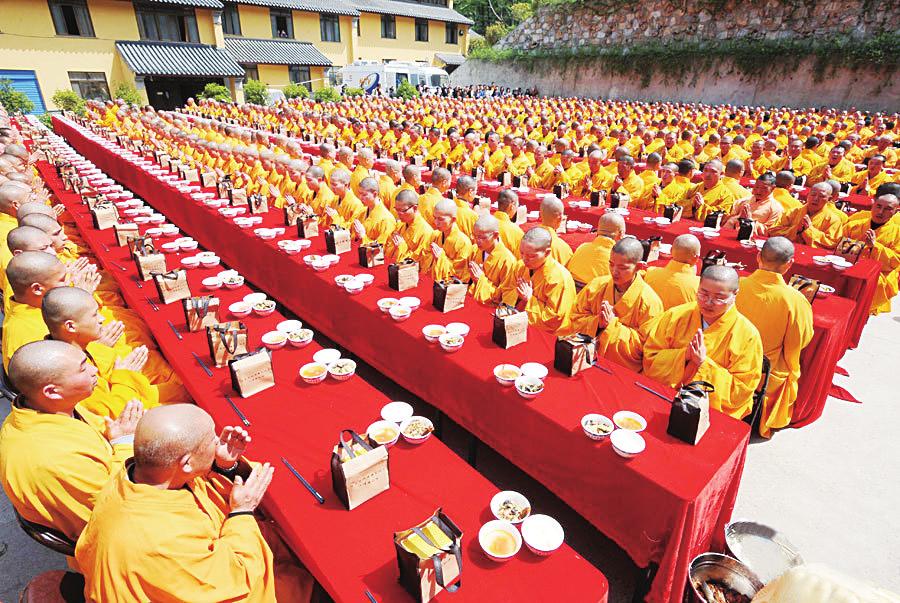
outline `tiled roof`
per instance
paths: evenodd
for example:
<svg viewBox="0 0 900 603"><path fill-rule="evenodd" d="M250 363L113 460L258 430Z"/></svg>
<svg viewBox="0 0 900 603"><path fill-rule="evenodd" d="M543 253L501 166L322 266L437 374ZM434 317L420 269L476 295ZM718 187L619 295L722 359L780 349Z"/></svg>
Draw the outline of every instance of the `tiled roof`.
<svg viewBox="0 0 900 603"><path fill-rule="evenodd" d="M472 20L452 9L445 7L400 0L349 0L359 11L416 18L422 18L469 25L473 24Z"/></svg>
<svg viewBox="0 0 900 603"><path fill-rule="evenodd" d="M281 65L293 65L330 66L332 62L310 43L283 40L230 37L225 37L225 48L239 63L249 63Z"/></svg>
<svg viewBox="0 0 900 603"><path fill-rule="evenodd" d="M244 76L244 71L231 55L210 45L166 42L132 41L116 41L116 48L130 69L137 75L156 75L198 77L227 77Z"/></svg>
<svg viewBox="0 0 900 603"><path fill-rule="evenodd" d="M458 53L435 53L435 57L447 65L461 65L466 59L464 56Z"/></svg>
<svg viewBox="0 0 900 603"><path fill-rule="evenodd" d="M343 0L234 0L239 4L244 4L277 8L283 8L311 12L342 15L358 16L359 13L350 2Z"/></svg>
<svg viewBox="0 0 900 603"><path fill-rule="evenodd" d="M223 4L218 0L144 0L142 1L158 4L164 4L185 6L218 9L223 9Z"/></svg>

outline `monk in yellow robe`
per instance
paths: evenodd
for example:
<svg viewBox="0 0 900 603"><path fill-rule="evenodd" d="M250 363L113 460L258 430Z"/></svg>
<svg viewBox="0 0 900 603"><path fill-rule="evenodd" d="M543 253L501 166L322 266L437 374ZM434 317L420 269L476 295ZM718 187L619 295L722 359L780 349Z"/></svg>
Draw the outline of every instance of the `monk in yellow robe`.
<svg viewBox="0 0 900 603"><path fill-rule="evenodd" d="M874 196L878 187L887 182L891 182L891 176L884 170L885 160L885 155L877 154L870 157L866 169L856 172L851 179L853 186L851 192L868 196ZM896 181L896 175L893 180Z"/></svg>
<svg viewBox="0 0 900 603"><path fill-rule="evenodd" d="M793 187L796 181L795 175L789 171L781 171L776 174L775 181L775 188L773 192L773 196L779 203L786 212L797 208L802 205L801 201L792 194Z"/></svg>
<svg viewBox="0 0 900 603"><path fill-rule="evenodd" d="M535 165L530 171L526 171L529 181L529 185L541 189L551 189L556 179L555 167L550 161L547 156L547 151L544 147L540 147L535 152Z"/></svg>
<svg viewBox="0 0 900 603"><path fill-rule="evenodd" d="M352 173L350 184L351 189L358 197L358 188L360 183L364 178L375 176L373 169L376 157L374 151L367 147L359 149L356 155L356 166Z"/></svg>
<svg viewBox="0 0 900 603"><path fill-rule="evenodd" d="M855 165L851 161L844 157L845 151L842 146L836 146L830 151L828 160L820 164L810 172L808 183L816 183L831 179L834 179L840 182L850 182L856 173Z"/></svg>
<svg viewBox="0 0 900 603"><path fill-rule="evenodd" d="M626 229L625 221L621 215L612 213L605 213L598 220L598 233L593 241L582 243L575 251L567 266L576 284L576 288L580 289L600 276L608 276L610 267L609 260L611 251L616 242L624 236Z"/></svg>
<svg viewBox="0 0 900 603"><path fill-rule="evenodd" d="M0 430L0 477L4 490L18 513L28 521L60 531L73 541L77 540L90 516L98 493L133 452L129 437L143 411L139 402L130 403L116 421L96 416L79 403L91 394L96 384L96 370L81 351L63 342L37 341L25 345L14 354L9 365L9 379L20 395Z"/></svg>
<svg viewBox="0 0 900 603"><path fill-rule="evenodd" d="M784 237L773 236L767 240L757 258L759 268L751 275L742 279L736 302L737 309L757 327L762 341L764 355L771 363L770 375L759 424L759 433L765 437L770 437L772 430L785 427L790 423L797 394L800 375L800 354L813 337L813 313L810 304L802 293L786 284L782 275L788 271L793 263L794 245Z"/></svg>
<svg viewBox="0 0 900 603"><path fill-rule="evenodd" d="M351 173L343 168L335 168L331 174L329 187L335 196L333 205L325 207L323 225L327 227L334 225L344 228L348 228L365 213L365 208L350 187Z"/></svg>
<svg viewBox="0 0 900 603"><path fill-rule="evenodd" d="M664 310L696 300L696 294L700 279L697 273L697 262L700 256L700 241L693 234L683 234L675 238L672 244L671 259L665 266L649 267L644 277L645 282L654 289L662 301Z"/></svg>
<svg viewBox="0 0 900 603"><path fill-rule="evenodd" d="M561 200L554 195L551 194L544 197L541 202L540 211L541 225L535 228L545 230L551 235L551 254L556 261L564 267L567 266L573 254L571 247L558 236L557 231L561 226L564 215L564 206Z"/></svg>
<svg viewBox="0 0 900 603"><path fill-rule="evenodd" d="M473 235L474 224L478 217L478 214L473 208L477 198L477 183L475 179L469 176L460 176L457 180L453 198L457 207L457 212L456 223L459 228L465 235L471 239Z"/></svg>
<svg viewBox="0 0 900 603"><path fill-rule="evenodd" d="M845 214L828 202L831 197L831 186L827 183L818 183L810 187L805 204L791 210L784 212L776 225L769 229L769 236L783 236L792 241L823 249L834 249L841 237Z"/></svg>
<svg viewBox="0 0 900 603"><path fill-rule="evenodd" d="M649 208L661 213L667 205L681 205L684 211L691 202L687 198L694 186L692 182L692 178L694 171L694 163L689 158L678 162L676 168L677 172L673 179L667 184L657 193L654 190L654 206Z"/></svg>
<svg viewBox="0 0 900 603"><path fill-rule="evenodd" d="M455 278L467 283L472 279L469 270L469 263L475 256L476 249L472 242L456 225L456 218L457 208L455 202L449 199L441 199L434 208L434 220L437 236L431 244L431 251L434 258L432 269L432 275L435 281L446 281Z"/></svg>
<svg viewBox="0 0 900 603"><path fill-rule="evenodd" d="M324 171L318 166L312 166L305 172L305 178L306 184L309 190L309 195L301 199L301 202L308 206L311 211L317 215L324 216L326 207L335 207L337 202L337 197L329 187L325 181Z"/></svg>
<svg viewBox="0 0 900 603"><path fill-rule="evenodd" d="M739 159L732 159L726 163L722 181L725 185L732 193L735 203L740 201L749 199L752 195L751 191L741 185L739 180L743 175L745 167L744 162Z"/></svg>
<svg viewBox="0 0 900 603"><path fill-rule="evenodd" d="M609 189L611 193L623 193L627 194L629 200L636 199L640 199L643 194L644 188L644 182L634 171L635 159L630 156L624 156L619 159L616 164L616 174L609 183Z"/></svg>
<svg viewBox="0 0 900 603"><path fill-rule="evenodd" d="M502 286L509 278L516 265L517 259L504 244L500 237L500 223L494 216L484 215L477 220L474 227L474 238L477 249L475 256L469 263L469 270L473 280L469 290L477 302L486 305L498 304L503 301L507 301L511 305L516 302L512 297L512 292L507 292L509 299L504 299Z"/></svg>
<svg viewBox="0 0 900 603"><path fill-rule="evenodd" d="M733 268L722 266L711 266L702 274L696 302L673 307L646 325L647 335L644 346L643 366L645 375L675 388L693 381L701 380L711 383L715 389L710 395L710 407L740 419L750 414L753 404L753 395L760 382L763 352L761 338L755 326L736 309L734 300L739 287L738 275Z"/></svg>
<svg viewBox="0 0 900 603"><path fill-rule="evenodd" d="M417 209L419 196L414 190L406 189L398 193L395 202L395 208L399 219L392 234L388 237L385 247L385 259L387 263L396 263L411 259L419 263L420 274L430 272L434 257L431 251L431 243L435 241L438 235L419 213Z"/></svg>
<svg viewBox="0 0 900 603"><path fill-rule="evenodd" d="M437 204L444 199L447 192L451 187L451 174L449 170L438 167L433 170L431 180L432 184L419 199L419 212L432 227L435 227L434 215L434 209Z"/></svg>
<svg viewBox="0 0 900 603"><path fill-rule="evenodd" d="M683 217L691 217L702 222L711 211L723 211L726 215L730 213L735 200L734 195L721 179L724 169L722 163L714 159L705 165L703 171L703 182L697 184L687 196L683 211Z"/></svg>
<svg viewBox="0 0 900 603"><path fill-rule="evenodd" d="M612 248L609 261L610 275L594 278L578 293L570 317L570 327L572 331L596 337L598 355L637 372L641 372L643 340L646 334L641 331L642 325L663 312L662 302L654 291L644 281L638 273L638 268L643 256L643 246L636 238L626 238L618 241Z"/></svg>
<svg viewBox="0 0 900 603"><path fill-rule="evenodd" d="M497 201L498 207L493 215L498 220L499 226L500 238L504 245L515 257L519 257L519 249L524 233L520 226L514 221L518 214L519 202L518 195L512 189L504 189L498 195Z"/></svg>
<svg viewBox="0 0 900 603"><path fill-rule="evenodd" d="M359 200L365 208L364 214L353 222L354 237L362 244L377 242L384 245L396 226L396 221L392 214L384 205L378 195L378 182L373 178L364 178L357 187Z"/></svg>
<svg viewBox="0 0 900 603"><path fill-rule="evenodd" d="M576 196L588 197L593 192L609 190L614 176L602 166L603 154L599 151L592 151L586 161L588 168L587 172L583 174L581 179L572 182L572 186L571 193Z"/></svg>
<svg viewBox="0 0 900 603"><path fill-rule="evenodd" d="M287 552L270 533L271 548L254 514L272 480L274 469L267 463L251 467L242 457L250 435L240 427L226 427L217 438L211 416L194 405L173 405L151 409L138 424L134 439L134 458L98 495L94 511L76 547L75 557L86 577L85 596L90 601L223 601L272 602L276 600L305 602L310 600L312 581L304 569L287 559Z"/></svg>
<svg viewBox="0 0 900 603"><path fill-rule="evenodd" d="M637 176L642 180L643 186L643 191L639 198L632 198L629 206L645 209L655 210L655 199L661 193L661 189L669 183L674 175L674 171L670 168L663 169L661 166L662 157L657 153L651 153L647 156L646 163L646 168ZM668 182L663 183L662 179L667 173L669 177ZM659 190L654 196L654 188Z"/></svg>
<svg viewBox="0 0 900 603"><path fill-rule="evenodd" d="M527 312L530 325L552 334L568 332L569 315L576 296L574 281L569 273L551 254L551 232L544 228L533 228L524 234L520 251L521 257L502 288L502 298L521 311Z"/></svg>
<svg viewBox="0 0 900 603"><path fill-rule="evenodd" d="M29 191L26 187L20 186L14 182L7 182L0 185L0 264L7 265L12 255L6 244L8 233L19 226L16 215L20 204L25 203L29 195ZM5 287L6 279L5 272L0 272L0 284Z"/></svg>
<svg viewBox="0 0 900 603"><path fill-rule="evenodd" d="M885 194L875 198L871 211L861 211L853 215L844 226L842 236L864 242L867 248L862 257L869 257L878 261L881 265L877 288L871 307L872 314L891 311L891 300L898 294L898 279L900 279L900 220L897 216L898 206L898 196L891 194Z"/></svg>

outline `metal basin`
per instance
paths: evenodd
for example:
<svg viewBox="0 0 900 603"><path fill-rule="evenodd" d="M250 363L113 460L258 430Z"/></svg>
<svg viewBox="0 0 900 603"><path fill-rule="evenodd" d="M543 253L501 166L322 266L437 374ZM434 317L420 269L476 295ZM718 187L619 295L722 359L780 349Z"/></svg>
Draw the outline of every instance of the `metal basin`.
<svg viewBox="0 0 900 603"><path fill-rule="evenodd" d="M725 529L725 536L728 552L752 570L765 585L775 579L791 568L803 564L803 560L795 546L782 534L768 526L750 521L735 521L728 524Z"/></svg>
<svg viewBox="0 0 900 603"><path fill-rule="evenodd" d="M689 583L694 596L694 600L703 603L708 603L695 584L711 580L715 581L739 593L752 598L764 586L754 573L742 563L736 559L719 553L705 553L696 557L691 563L689 570Z"/></svg>

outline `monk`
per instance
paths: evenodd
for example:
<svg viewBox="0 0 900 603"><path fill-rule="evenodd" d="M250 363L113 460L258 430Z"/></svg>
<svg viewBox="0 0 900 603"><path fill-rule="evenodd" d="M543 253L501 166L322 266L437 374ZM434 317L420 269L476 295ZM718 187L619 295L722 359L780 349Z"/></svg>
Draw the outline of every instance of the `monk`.
<svg viewBox="0 0 900 603"><path fill-rule="evenodd" d="M577 295L570 317L570 327L573 331L589 335L597 338L597 354L639 373L642 368L642 352L644 335L641 331L641 327L663 311L662 302L655 292L646 284L638 272L638 268L643 256L643 245L636 239L629 237L617 241L611 250L609 262L610 275L594 277Z"/></svg>
<svg viewBox="0 0 900 603"><path fill-rule="evenodd" d="M734 201L734 195L721 179L724 169L722 163L717 160L712 160L703 167L703 181L695 186L690 193L686 195L686 203L684 204L683 217L692 217L698 220L705 220L707 214L713 211L722 211L727 214L731 212Z"/></svg>
<svg viewBox="0 0 900 603"><path fill-rule="evenodd" d="M495 304L508 300L511 306L515 301L512 297L512 292L507 292L507 299L504 300L502 286L509 278L516 265L516 258L503 242L500 235L500 223L494 216L484 215L477 220L474 227L474 241L477 247L475 257L469 261L469 269L472 279L470 291L477 302L486 305Z"/></svg>
<svg viewBox="0 0 900 603"><path fill-rule="evenodd" d="M498 194L497 203L498 206L493 215L498 220L500 229L500 237L505 246L518 258L519 249L524 233L520 226L514 221L517 215L519 206L519 198L515 191L508 189L504 189Z"/></svg>
<svg viewBox="0 0 900 603"><path fill-rule="evenodd" d="M797 198L793 196L792 191L796 181L796 176L791 171L781 171L776 174L775 185L773 196L781 205L786 212L801 206L801 202Z"/></svg>
<svg viewBox="0 0 900 603"><path fill-rule="evenodd" d="M621 215L613 213L605 213L598 220L598 233L593 241L582 243L575 251L568 264L568 268L571 273L577 288L579 290L596 277L609 275L610 266L609 261L611 249L625 235L626 227L624 219Z"/></svg>
<svg viewBox="0 0 900 603"><path fill-rule="evenodd" d="M865 255L880 262L881 266L876 292L871 307L872 315L891 311L891 299L898 294L898 277L900 277L900 218L896 217L898 209L898 197L893 194L884 194L874 199L872 210L859 212L853 215L844 226L841 236L864 242L866 246Z"/></svg>
<svg viewBox="0 0 900 603"><path fill-rule="evenodd" d="M846 215L829 202L832 191L831 186L826 182L821 182L810 187L804 204L786 212L782 215L777 224L769 229L769 236L783 236L792 241L802 243L812 247L833 250L840 239Z"/></svg>
<svg viewBox="0 0 900 603"><path fill-rule="evenodd" d="M811 306L802 293L785 283L783 276L792 267L794 256L794 245L784 237L775 236L767 239L757 257L758 269L751 275L742 279L736 302L737 309L755 325L760 334L764 355L771 362L770 376L760 419L759 432L763 437L770 437L773 429L786 427L790 423L797 394L800 375L800 354L813 337L813 315Z"/></svg>
<svg viewBox="0 0 900 603"><path fill-rule="evenodd" d="M456 221L458 228L468 237L472 239L474 224L479 214L472 208L476 201L477 183L475 179L469 176L460 176L457 180L453 198L457 206L457 216Z"/></svg>
<svg viewBox="0 0 900 603"><path fill-rule="evenodd" d="M437 168L432 172L431 185L420 197L419 202L419 212L432 227L436 227L434 220L434 209L437 203L441 201L451 186L451 176L450 171L444 168Z"/></svg>
<svg viewBox="0 0 900 603"><path fill-rule="evenodd" d="M363 244L368 244L374 242L385 244L388 237L395 228L396 221L378 195L378 183L373 177L366 177L357 186L357 195L361 203L365 208L364 214L354 220L353 227L355 238Z"/></svg>
<svg viewBox="0 0 900 603"><path fill-rule="evenodd" d="M394 160L386 160L384 165L385 173L378 178L379 188L379 196L386 208L393 211L393 202L396 191L400 184L402 179L402 168L400 163Z"/></svg>
<svg viewBox="0 0 900 603"><path fill-rule="evenodd" d="M753 235L766 236L769 228L776 225L780 219L784 210L780 203L772 195L775 185L775 174L768 172L761 175L754 184L752 195L749 199L735 202L730 215L725 223L725 228L738 229L739 218L751 219L753 223Z"/></svg>
<svg viewBox="0 0 900 603"><path fill-rule="evenodd" d="M18 226L17 213L18 207L29 199L29 188L16 185L14 182L8 182L0 185L0 264L6 266L9 262L12 255L6 244L7 236L10 231ZM0 284L5 287L6 279L5 274L0 271Z"/></svg>
<svg viewBox="0 0 900 603"><path fill-rule="evenodd" d="M336 167L331 173L329 181L329 187L336 198L333 205L324 207L325 218L325 226L335 225L344 228L348 228L365 213L365 208L350 187L351 173L342 167Z"/></svg>
<svg viewBox="0 0 900 603"><path fill-rule="evenodd" d="M528 313L529 322L532 326L550 333L566 332L568 325L568 318L576 296L574 281L569 273L552 255L551 250L552 240L550 231L544 228L534 228L525 233L521 244L520 259L502 288L503 299L516 306L520 310Z"/></svg>
<svg viewBox="0 0 900 603"><path fill-rule="evenodd" d="M469 238L460 230L456 224L457 207L454 201L442 198L434 207L433 218L437 235L431 245L431 252L434 257L432 275L435 281L447 281L455 278L467 283L471 280L468 263L475 257L475 248Z"/></svg>
<svg viewBox="0 0 900 603"><path fill-rule="evenodd" d="M300 567L282 565L265 538L254 513L270 485L275 469L267 463L252 467L241 457L250 441L250 435L240 427L225 427L218 437L211 416L194 405L171 405L150 410L137 426L134 441L134 456L98 496L93 515L76 547L76 559L86 578L85 598L92 601L236 601L261 602L310 600L312 582Z"/></svg>
<svg viewBox="0 0 900 603"><path fill-rule="evenodd" d="M431 252L431 243L436 240L437 234L419 213L417 208L419 200L419 196L414 190L406 189L399 192L395 200L395 209L399 219L392 233L388 238L385 247L385 258L388 263L396 263L411 259L419 263L420 273L430 272L434 257Z"/></svg>
<svg viewBox="0 0 900 603"><path fill-rule="evenodd" d="M140 401L131 401L117 419L101 418L79 404L92 393L96 385L96 368L88 362L84 353L66 343L54 341L37 341L23 346L13 354L8 371L11 384L20 393L0 431L0 477L4 490L19 514L27 520L60 531L73 541L77 540L90 516L96 496L109 479L120 470L125 460L132 455L131 436L143 411Z"/></svg>
<svg viewBox="0 0 900 603"><path fill-rule="evenodd" d="M696 301L673 307L646 325L647 335L644 346L643 366L645 375L675 388L687 383L700 380L710 382L716 388L710 395L710 407L740 419L752 412L754 392L760 382L763 354L761 338L755 326L736 309L735 299L739 286L738 275L733 268L725 266L711 266L702 273Z"/></svg>
<svg viewBox="0 0 900 603"><path fill-rule="evenodd" d="M540 212L541 224L538 228L547 231L551 238L551 254L554 259L565 268L573 254L571 247L558 236L557 231L562 224L564 216L564 206L562 202L556 195L548 194L542 200L540 206Z"/></svg>
<svg viewBox="0 0 900 603"><path fill-rule="evenodd" d="M671 259L665 266L649 267L643 279L651 286L661 299L664 310L696 300L696 294L700 279L697 273L697 263L699 259L701 246L698 238L691 234L683 234L675 238L672 244Z"/></svg>

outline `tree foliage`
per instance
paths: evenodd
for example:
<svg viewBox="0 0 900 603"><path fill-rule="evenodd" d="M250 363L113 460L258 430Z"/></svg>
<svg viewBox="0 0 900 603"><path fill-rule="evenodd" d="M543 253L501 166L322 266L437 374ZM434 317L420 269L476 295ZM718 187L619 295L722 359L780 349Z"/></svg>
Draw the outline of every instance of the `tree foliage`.
<svg viewBox="0 0 900 603"><path fill-rule="evenodd" d="M246 102L258 105L266 105L268 102L269 94L266 85L258 80L249 80L244 85L244 94Z"/></svg>
<svg viewBox="0 0 900 603"><path fill-rule="evenodd" d="M316 102L337 102L341 100L341 95L338 90L330 86L326 86L321 88L313 93L313 97Z"/></svg>
<svg viewBox="0 0 900 603"><path fill-rule="evenodd" d="M286 98L291 99L298 98L305 99L309 98L310 94L309 90L302 84L291 83L291 84L284 86L283 92Z"/></svg>
<svg viewBox="0 0 900 603"><path fill-rule="evenodd" d="M113 95L115 99L120 99L130 105L141 105L143 100L140 94L134 85L128 82L121 82L115 89Z"/></svg>
<svg viewBox="0 0 900 603"><path fill-rule="evenodd" d="M365 92L362 88L349 86L349 87L344 88L343 95L349 97L361 96L365 94Z"/></svg>
<svg viewBox="0 0 900 603"><path fill-rule="evenodd" d="M228 88L221 84L213 83L208 83L201 92L197 94L198 97L204 99L211 99L223 102L230 102L232 99Z"/></svg>
<svg viewBox="0 0 900 603"><path fill-rule="evenodd" d="M85 111L85 101L77 93L70 89L61 89L55 91L51 98L52 102L60 109L64 111L71 111L78 115L84 115Z"/></svg>
<svg viewBox="0 0 900 603"><path fill-rule="evenodd" d="M403 80L399 85L396 90L396 96L408 100L418 97L420 92L407 80Z"/></svg>
<svg viewBox="0 0 900 603"><path fill-rule="evenodd" d="M473 28L479 32L487 32L488 27L495 24L501 24L510 28L530 17L533 11L543 0L456 0L453 8L474 21Z"/></svg>
<svg viewBox="0 0 900 603"><path fill-rule="evenodd" d="M24 92L19 91L13 88L11 79L0 79L0 103L10 114L18 112L29 113L34 110L34 105Z"/></svg>

